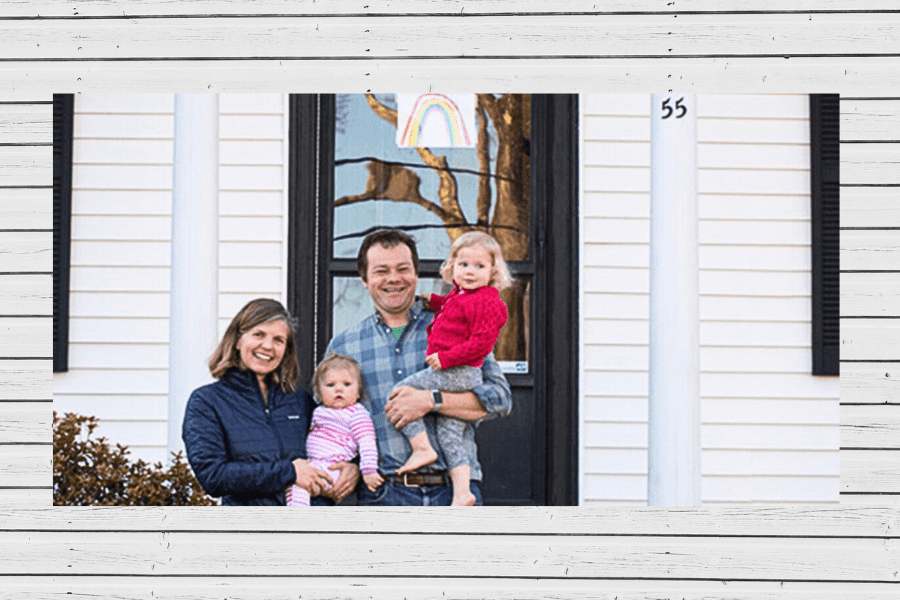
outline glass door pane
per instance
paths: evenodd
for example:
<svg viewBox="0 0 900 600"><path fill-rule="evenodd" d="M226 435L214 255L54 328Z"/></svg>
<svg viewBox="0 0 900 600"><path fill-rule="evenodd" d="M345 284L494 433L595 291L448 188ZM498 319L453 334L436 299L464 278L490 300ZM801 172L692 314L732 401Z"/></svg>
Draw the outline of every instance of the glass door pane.
<svg viewBox="0 0 900 600"><path fill-rule="evenodd" d="M472 95L470 106L474 106L474 147L399 147L396 127L406 116L398 110L398 98L391 94L348 94L335 97L334 215L333 260L354 259L363 236L380 227L399 227L414 236L423 262L419 294L436 291L436 265L446 258L451 242L466 230L485 230L498 240L517 280L502 296L509 309L509 321L501 332L494 354L512 372L528 372L532 250L531 156L531 98L528 94ZM349 281L354 274L334 272L334 333L359 320L359 313L368 307L362 287Z"/></svg>

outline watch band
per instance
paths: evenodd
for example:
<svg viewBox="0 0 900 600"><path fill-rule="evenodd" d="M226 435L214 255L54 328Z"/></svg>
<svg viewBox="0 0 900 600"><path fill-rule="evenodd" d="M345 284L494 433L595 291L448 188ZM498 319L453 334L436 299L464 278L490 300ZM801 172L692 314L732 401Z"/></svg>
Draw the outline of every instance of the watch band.
<svg viewBox="0 0 900 600"><path fill-rule="evenodd" d="M431 393L434 405L432 412L438 412L443 404L443 398L440 390L431 390Z"/></svg>

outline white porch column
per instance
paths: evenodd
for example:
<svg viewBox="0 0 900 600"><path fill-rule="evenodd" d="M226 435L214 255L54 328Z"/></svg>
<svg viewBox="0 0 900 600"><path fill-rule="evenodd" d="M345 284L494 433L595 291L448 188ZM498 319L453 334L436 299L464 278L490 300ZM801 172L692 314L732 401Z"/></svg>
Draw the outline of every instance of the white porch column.
<svg viewBox="0 0 900 600"><path fill-rule="evenodd" d="M169 346L169 380L167 446L169 453L183 449L181 429L187 399L193 389L212 380L207 363L217 343L218 189L218 99L217 95L177 94L175 98L174 143L174 168Z"/></svg>
<svg viewBox="0 0 900 600"><path fill-rule="evenodd" d="M649 386L649 463L648 494L649 504L659 506L687 506L700 504L700 394L699 351L699 296L696 103L693 95L653 94L651 100L650 335Z"/></svg>

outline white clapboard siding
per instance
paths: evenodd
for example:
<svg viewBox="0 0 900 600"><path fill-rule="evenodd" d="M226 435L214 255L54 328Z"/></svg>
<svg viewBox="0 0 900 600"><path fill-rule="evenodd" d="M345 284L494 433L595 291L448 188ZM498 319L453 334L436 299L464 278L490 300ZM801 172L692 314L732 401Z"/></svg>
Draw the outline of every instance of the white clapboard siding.
<svg viewBox="0 0 900 600"><path fill-rule="evenodd" d="M172 94L127 95L87 94L77 98L74 149L69 372L54 376L54 396L60 411L94 415L101 421L95 434L128 446L134 456L150 461L166 460L166 402L171 241L174 99ZM280 298L285 287L284 258L285 157L284 140L285 124L283 95L222 96L220 111L220 251L219 290L228 315L221 329L238 309L230 299L238 294L244 301L260 296ZM25 271L23 260L14 258L30 249L47 251L48 242L35 236L19 241L23 234L0 234L0 267L4 259Z"/></svg>
<svg viewBox="0 0 900 600"><path fill-rule="evenodd" d="M900 393L897 355L841 364L842 439L841 506L786 506L648 510L638 506L452 511L317 511L313 519L303 511L248 510L232 517L216 509L51 509L50 445L5 445L0 424L0 552L4 565L21 564L17 571L1 570L0 598L297 598L561 598L637 600L646 598L799 600L890 599L897 597L896 534L900 498L897 450L889 434ZM46 0L1 1L0 123L12 128L24 115L46 112L52 92L294 92L498 89L517 91L632 93L667 90L726 93L841 92L842 139L868 147L847 154L841 211L841 226L879 232L900 226L895 154L885 142L900 142L900 81L893 28L900 8L895 0L760 0L661 2L654 0L558 0L398 0L384 3L356 0L171 1L89 0L75 4ZM47 146L0 146L0 229L50 231L50 120L33 127L37 139L13 141L0 132L0 143L41 143ZM807 298L703 298L705 346L709 322L808 323ZM388 36L333 37L320 36L315 50L282 32L272 38L291 52L318 52L322 60L262 59L278 49L262 34L292 16L328 23L357 18L395 32L392 47ZM647 373L586 369L584 380L609 396L581 411L591 419L640 421ZM853 318L896 320L897 293L859 303L860 295L875 295L887 269L874 247L870 267L842 285L844 324ZM596 307L596 322L633 344L646 328L647 295L586 292L581 301ZM0 275L0 316L49 320L50 276L4 275ZM49 402L52 392L49 361L0 360L0 402ZM796 203L782 213L778 202L723 194L700 197L701 219L751 218L748 208L767 219L804 219ZM585 169L580 184L591 183L592 218L639 218L646 211L647 189L608 191L594 169ZM798 396L802 384L795 375L782 375L759 383L751 398L731 398L733 384L704 397L704 412L714 401L828 403L828 392ZM131 199L154 191L93 190L97 202L90 207L76 196L86 215L169 214ZM525 42L520 27L504 38L505 22L480 39L466 36L480 27L472 14L532 19L543 26ZM46 416L19 412L7 422L21 434L46 428ZM604 258L626 253L633 264L598 262L593 265L618 269L646 265L641 249L613 248ZM621 26L604 38L606 17L635 22L632 39ZM623 481L623 496L641 497L644 474ZM303 543L316 544L314 569L296 556ZM163 23L170 28L158 40L129 36L129 31L159 30ZM325 58L338 43L356 59ZM636 45L662 53L651 59L630 54ZM174 60L141 60L139 52L168 53ZM97 242L85 266L96 266L103 242ZM167 267L166 255L150 257L146 266ZM196 60L204 46L227 54ZM670 47L660 24L672 27L677 43ZM105 29L113 32L102 45L92 35ZM51 61L36 45L59 49ZM416 27L427 20L437 25L423 35ZM473 545L455 533L483 536ZM70 30L68 39L39 32ZM149 319L165 330L165 315ZM99 27L87 16L108 18ZM760 338L738 333L750 345ZM524 49L533 59L511 57ZM618 200L636 197L635 207ZM454 49L454 57L433 58Z"/></svg>
<svg viewBox="0 0 900 600"><path fill-rule="evenodd" d="M809 175L808 97L704 95L698 97L698 146L700 221L701 358L703 501L711 503L735 501L836 501L838 496L838 381L817 381L811 373ZM583 331L583 470L582 502L608 501L613 493L623 500L646 500L646 485L633 485L634 473L646 475L646 375L648 367L648 308L645 300L635 307L635 297L649 294L649 223L650 99L648 95L583 95L583 262L581 267ZM602 408L624 395L633 396L630 413L617 416ZM643 454L632 453L626 471L616 466L622 448L633 448L636 442ZM778 408L790 410L787 421L780 421ZM630 389L618 374L632 373Z"/></svg>
<svg viewBox="0 0 900 600"><path fill-rule="evenodd" d="M100 424L94 435L128 447L136 459L165 460L165 422L150 407L158 407L159 394L166 394L168 361L168 328L173 151L174 99L170 94L132 95L83 95L76 97L73 154L72 241L71 246L69 371L54 375L54 408L59 415L70 412L98 417Z"/></svg>
<svg viewBox="0 0 900 600"><path fill-rule="evenodd" d="M287 113L284 96L275 94L220 95L220 125L219 284L218 326L220 336L232 318L246 302L261 296L284 300L283 294L287 284L286 253L286 149Z"/></svg>

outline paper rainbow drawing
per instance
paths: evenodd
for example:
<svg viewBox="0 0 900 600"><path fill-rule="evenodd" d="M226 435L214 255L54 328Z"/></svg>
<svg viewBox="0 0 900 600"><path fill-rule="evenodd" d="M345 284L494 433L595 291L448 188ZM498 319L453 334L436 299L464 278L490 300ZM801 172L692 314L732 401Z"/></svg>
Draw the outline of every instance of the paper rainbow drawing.
<svg viewBox="0 0 900 600"><path fill-rule="evenodd" d="M446 94L432 94L413 95L397 94L399 117L397 135L397 144L401 147L419 147L423 146L444 147L474 147L470 132L474 127L474 94L444 95Z"/></svg>

